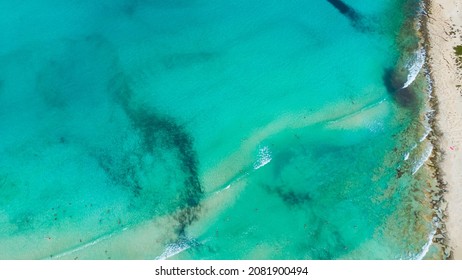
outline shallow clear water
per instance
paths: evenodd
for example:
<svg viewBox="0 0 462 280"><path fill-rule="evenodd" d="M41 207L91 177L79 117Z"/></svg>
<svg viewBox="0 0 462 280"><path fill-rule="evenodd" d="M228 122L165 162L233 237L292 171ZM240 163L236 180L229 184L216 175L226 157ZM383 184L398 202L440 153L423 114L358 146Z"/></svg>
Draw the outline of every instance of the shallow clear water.
<svg viewBox="0 0 462 280"><path fill-rule="evenodd" d="M294 1L156 1L34 1L30 0L19 3L0 2L0 177L0 258L79 258L280 259L376 259L417 258L432 232L431 212L425 195L426 177L418 162L428 149L426 142L418 142L423 133L422 106L426 93L418 85L411 100L394 96L387 85L386 72L401 62L406 46L400 44L403 22L414 13L405 14L404 1L344 1L352 8L346 12L326 0Z"/></svg>

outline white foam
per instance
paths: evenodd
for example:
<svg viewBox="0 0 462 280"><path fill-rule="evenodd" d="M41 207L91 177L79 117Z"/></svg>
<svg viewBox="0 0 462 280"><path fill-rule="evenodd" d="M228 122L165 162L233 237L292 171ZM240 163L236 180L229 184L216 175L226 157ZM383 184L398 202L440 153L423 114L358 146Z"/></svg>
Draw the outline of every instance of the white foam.
<svg viewBox="0 0 462 280"><path fill-rule="evenodd" d="M420 159L417 160L413 168L412 174L414 175L423 165L428 159L430 157L433 150L433 146L432 145L428 145L426 149L424 151Z"/></svg>
<svg viewBox="0 0 462 280"><path fill-rule="evenodd" d="M425 61L425 55L426 57L425 51L422 47L414 53L414 55L407 64L406 67L409 73L408 72L407 80L403 87L401 88L406 88L413 83L423 66Z"/></svg>
<svg viewBox="0 0 462 280"><path fill-rule="evenodd" d="M405 161L409 159L410 152L406 152L404 156L404 159Z"/></svg>
<svg viewBox="0 0 462 280"><path fill-rule="evenodd" d="M182 238L182 239L176 242L168 244L162 254L155 258L155 260L164 260L176 255L195 246L200 245L207 243L211 240L210 238L206 239L203 241L199 242L198 240L189 238Z"/></svg>
<svg viewBox="0 0 462 280"><path fill-rule="evenodd" d="M436 230L434 230L429 234L427 244L426 242L422 248L422 251L413 259L417 260L422 260L428 252L433 242L433 238L436 232Z"/></svg>
<svg viewBox="0 0 462 280"><path fill-rule="evenodd" d="M221 192L229 190L231 188L232 184L231 183L229 184L225 187L216 191L211 194L214 195L221 193Z"/></svg>
<svg viewBox="0 0 462 280"><path fill-rule="evenodd" d="M432 128L430 124L430 120L433 116L434 112L431 108L432 107L427 107L426 110L426 112L424 116L424 120L422 126L423 126L425 130L423 135L422 136L419 140L419 142L423 142L425 140L432 130ZM431 97L431 95L428 96Z"/></svg>
<svg viewBox="0 0 462 280"><path fill-rule="evenodd" d="M357 129L366 128L372 132L377 132L383 130L383 124L382 119L388 114L389 110L388 103L385 103L386 99L381 99L376 102L367 105L363 107L358 110L351 113L343 116L339 118L329 121L327 127L334 129Z"/></svg>
<svg viewBox="0 0 462 280"><path fill-rule="evenodd" d="M425 257L428 252L430 248L433 243L433 239L435 234L436 234L436 228L440 227L439 226L439 223L437 219L434 218L433 221L433 228L432 232L428 235L428 239L427 243L424 244L424 246L422 246L422 249L420 253L416 255L414 259L417 260L421 260Z"/></svg>
<svg viewBox="0 0 462 280"><path fill-rule="evenodd" d="M425 140L432 130L430 125L426 124L425 127L425 131L423 135L419 140L419 142L423 142Z"/></svg>
<svg viewBox="0 0 462 280"><path fill-rule="evenodd" d="M272 158L271 156L271 152L268 146L263 146L265 147L260 148L258 153L257 160L253 165L255 170L256 170L264 166L270 162L271 162Z"/></svg>
<svg viewBox="0 0 462 280"><path fill-rule="evenodd" d="M417 144L414 144L410 149L409 151L405 153L404 158L405 161L409 159L410 154L417 146Z"/></svg>
<svg viewBox="0 0 462 280"><path fill-rule="evenodd" d="M428 97L429 101L432 97L433 87L433 81L432 79L429 71L427 67L425 70L425 75L427 83L427 87Z"/></svg>
<svg viewBox="0 0 462 280"><path fill-rule="evenodd" d="M128 228L127 226L120 231L103 235L93 240L82 245L69 250L53 256L54 259L58 259L76 252L80 251L84 249L95 245L101 242L102 241L109 239L114 236L114 235L127 230Z"/></svg>
<svg viewBox="0 0 462 280"><path fill-rule="evenodd" d="M425 64L426 56L425 48L421 47L420 46L420 50L415 51L413 58L410 59L407 64L406 67L408 71L407 81L402 88L406 88L412 84ZM418 12L417 10L418 15L415 19L415 28L416 32L422 29L422 22L421 18L426 15L426 10L424 1L420 1L419 7Z"/></svg>
<svg viewBox="0 0 462 280"><path fill-rule="evenodd" d="M415 26L416 30L421 30L422 26L422 20L421 18L426 15L428 15L426 10L426 6L424 1L419 1L419 6L417 12L418 16L416 17Z"/></svg>
<svg viewBox="0 0 462 280"><path fill-rule="evenodd" d="M164 260L176 255L190 248L189 242L185 241L178 241L180 242L172 243L171 243L167 245L165 250L164 251L160 256L156 257L156 260Z"/></svg>

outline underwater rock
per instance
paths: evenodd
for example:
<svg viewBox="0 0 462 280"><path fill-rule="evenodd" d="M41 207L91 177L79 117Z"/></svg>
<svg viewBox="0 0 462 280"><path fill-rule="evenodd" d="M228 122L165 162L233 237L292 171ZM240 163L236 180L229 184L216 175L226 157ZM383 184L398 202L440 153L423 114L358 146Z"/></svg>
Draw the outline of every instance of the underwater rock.
<svg viewBox="0 0 462 280"><path fill-rule="evenodd" d="M348 5L344 2L340 0L327 0L333 7L343 15L348 18L349 21L351 22L352 26L360 31L364 32L366 31L370 31L371 28L364 23L364 17L358 12L355 9Z"/></svg>
<svg viewBox="0 0 462 280"><path fill-rule="evenodd" d="M405 107L413 107L417 102L417 98L416 94L412 88L413 87L404 87L407 77L405 74L395 69L387 68L383 75L383 81L386 88L388 92L400 106Z"/></svg>

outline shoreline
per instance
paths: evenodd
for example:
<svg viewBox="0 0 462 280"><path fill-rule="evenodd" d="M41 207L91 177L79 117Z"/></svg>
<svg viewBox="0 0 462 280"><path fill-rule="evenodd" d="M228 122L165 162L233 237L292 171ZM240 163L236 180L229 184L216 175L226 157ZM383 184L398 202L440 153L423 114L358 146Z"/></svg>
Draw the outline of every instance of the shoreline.
<svg viewBox="0 0 462 280"><path fill-rule="evenodd" d="M427 56L426 62L432 85L432 92L431 106L435 113L431 123L433 131L430 140L435 148L430 164L435 170L435 175L442 198L436 202L438 220L442 220L443 224L438 229L439 233L434 237L434 242L443 245L445 258L454 259L462 259L462 134L462 91L460 87L462 83L460 65L458 68L454 47L462 44L462 3L457 3L457 0L426 0L426 14L424 18L424 37ZM438 235L440 240L435 240Z"/></svg>

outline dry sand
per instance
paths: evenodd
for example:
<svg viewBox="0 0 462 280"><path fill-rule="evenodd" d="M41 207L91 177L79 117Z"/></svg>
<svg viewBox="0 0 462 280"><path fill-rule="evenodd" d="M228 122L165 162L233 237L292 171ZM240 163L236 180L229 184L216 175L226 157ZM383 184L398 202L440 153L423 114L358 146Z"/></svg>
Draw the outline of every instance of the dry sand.
<svg viewBox="0 0 462 280"><path fill-rule="evenodd" d="M436 124L442 135L439 140L439 148L443 155L440 170L443 181L447 183L447 192L444 197L448 203L446 228L449 236L449 244L452 248L454 259L462 259L462 87L462 75L461 66L458 67L454 47L462 44L462 0L430 0L429 14L427 23L428 39L429 44L428 49L429 60L433 82L434 94L438 102L438 112L436 118Z"/></svg>

